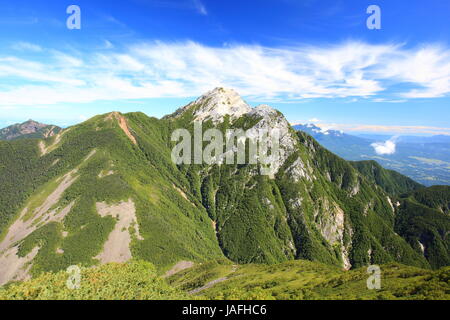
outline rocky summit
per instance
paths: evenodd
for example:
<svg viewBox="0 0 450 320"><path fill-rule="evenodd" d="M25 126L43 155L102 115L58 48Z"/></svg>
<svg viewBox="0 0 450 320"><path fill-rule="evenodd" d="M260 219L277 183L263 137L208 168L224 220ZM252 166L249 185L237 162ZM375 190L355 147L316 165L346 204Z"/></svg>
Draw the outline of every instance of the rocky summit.
<svg viewBox="0 0 450 320"><path fill-rule="evenodd" d="M20 124L15 124L0 130L0 140L12 140L26 138L46 138L50 137L59 132L62 129L56 126L43 124L30 119L30 120Z"/></svg>

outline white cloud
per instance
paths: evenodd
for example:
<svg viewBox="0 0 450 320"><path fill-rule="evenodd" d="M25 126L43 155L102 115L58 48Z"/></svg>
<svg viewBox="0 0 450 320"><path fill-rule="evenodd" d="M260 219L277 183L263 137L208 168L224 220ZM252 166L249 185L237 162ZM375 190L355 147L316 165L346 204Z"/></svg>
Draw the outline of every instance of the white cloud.
<svg viewBox="0 0 450 320"><path fill-rule="evenodd" d="M64 64L60 67L51 67L46 64L41 63L9 56L4 58L0 57L0 79L19 79L29 81L40 82L39 88L40 87L46 88L48 83L57 83L75 86L85 84L82 80L74 78L67 68L68 67L63 60L59 62ZM26 86L23 85L21 86L16 86L9 92L15 92L20 90ZM0 96L7 93L0 91ZM55 58L57 61L59 58ZM2 103L0 100L0 106Z"/></svg>
<svg viewBox="0 0 450 320"><path fill-rule="evenodd" d="M383 76L401 82L408 83L420 86L421 88L409 90L401 95L406 98L425 98L440 97L449 93L450 89L450 51L442 46L436 45L427 45L415 50L404 50L397 52L399 58L391 61L387 61L384 68L378 70Z"/></svg>
<svg viewBox="0 0 450 320"><path fill-rule="evenodd" d="M106 49L110 49L114 48L114 45L108 40L104 40L104 48Z"/></svg>
<svg viewBox="0 0 450 320"><path fill-rule="evenodd" d="M193 0L194 5L198 13L202 15L208 15L206 8L200 0Z"/></svg>
<svg viewBox="0 0 450 320"><path fill-rule="evenodd" d="M374 149L377 154L380 155L391 155L395 153L396 151L396 137L394 137L384 142L380 142L372 143L371 145Z"/></svg>
<svg viewBox="0 0 450 320"><path fill-rule="evenodd" d="M403 99L397 99L399 100L391 99L380 98L376 98L372 100L373 102L382 103L404 103L408 101L409 100Z"/></svg>
<svg viewBox="0 0 450 320"><path fill-rule="evenodd" d="M13 44L12 48L15 50L22 51L40 52L44 49L38 45L26 42L18 42L14 44Z"/></svg>
<svg viewBox="0 0 450 320"><path fill-rule="evenodd" d="M222 47L211 47L192 42L171 43L159 42L147 42L132 45L121 51L112 49L84 54L62 52L58 50L44 49L48 54L43 62L42 55L26 59L14 56L0 56L0 82L22 84L3 87L0 91L0 105L47 105L67 102L71 103L90 102L101 100L136 99L159 97L195 97L217 86L233 87L242 94L251 98L268 101L304 101L315 98L350 98L363 97L382 102L403 102L405 98L426 97L438 97L450 94L450 50L441 46L425 46L415 50L396 45L375 45L359 42L349 42L327 47L309 46L299 46L287 48L272 48L250 45L234 45ZM397 97L386 99L386 89L396 84L408 84L415 88L399 92Z"/></svg>
<svg viewBox="0 0 450 320"><path fill-rule="evenodd" d="M316 118L311 118L313 119L309 119L308 122L313 123L321 122L320 121L320 120Z"/></svg>

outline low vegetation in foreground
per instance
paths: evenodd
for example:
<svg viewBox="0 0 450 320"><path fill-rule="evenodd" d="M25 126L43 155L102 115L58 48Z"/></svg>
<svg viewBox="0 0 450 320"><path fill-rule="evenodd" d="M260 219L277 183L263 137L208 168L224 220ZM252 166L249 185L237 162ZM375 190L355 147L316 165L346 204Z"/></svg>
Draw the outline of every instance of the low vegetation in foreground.
<svg viewBox="0 0 450 320"><path fill-rule="evenodd" d="M55 273L45 273L29 281L18 283L11 283L0 290L0 300L179 300L188 298L188 295L179 290L168 285L166 281L157 276L156 268L151 263L140 261L135 261L123 264L112 263L92 268L81 268L81 274L79 289L69 289L66 282L75 274L62 271ZM70 284L76 284L76 281L71 281Z"/></svg>
<svg viewBox="0 0 450 320"><path fill-rule="evenodd" d="M263 300L317 300L340 299L351 300L355 299L384 300L407 299L423 299L446 300L450 299L450 267L442 268L438 270L427 270L393 263L381 266L381 290L369 290L366 285L369 275L364 267L349 271L343 271L339 268L315 262L300 260L271 265L258 264L236 265L224 259L199 264L179 272L166 279L159 276L154 266L148 262L134 261L123 264L112 263L98 267L81 269L80 289L69 289L66 284L70 276L67 272L45 273L32 280L20 283L11 283L0 290L0 300L9 299L73 299L94 300L98 299L117 300L122 299L155 300L159 299L172 300L192 299Z"/></svg>

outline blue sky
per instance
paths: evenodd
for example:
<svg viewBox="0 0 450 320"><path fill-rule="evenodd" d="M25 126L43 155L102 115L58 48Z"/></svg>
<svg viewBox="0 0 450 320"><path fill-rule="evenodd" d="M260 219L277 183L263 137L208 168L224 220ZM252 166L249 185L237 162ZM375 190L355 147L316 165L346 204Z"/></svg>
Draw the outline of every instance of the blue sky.
<svg viewBox="0 0 450 320"><path fill-rule="evenodd" d="M2 0L0 14L0 127L31 118L64 126L74 124L97 114L117 110L125 112L142 111L157 118L169 113L216 86L233 87L251 104L267 103L282 111L292 123L314 122L322 126L354 132L375 132L391 134L450 134L450 2L445 0L410 1L348 0L248 0L244 1L190 0L69 1L8 1ZM66 26L66 8L73 3L81 8L81 30L69 30ZM366 8L373 3L381 8L381 30L368 30Z"/></svg>

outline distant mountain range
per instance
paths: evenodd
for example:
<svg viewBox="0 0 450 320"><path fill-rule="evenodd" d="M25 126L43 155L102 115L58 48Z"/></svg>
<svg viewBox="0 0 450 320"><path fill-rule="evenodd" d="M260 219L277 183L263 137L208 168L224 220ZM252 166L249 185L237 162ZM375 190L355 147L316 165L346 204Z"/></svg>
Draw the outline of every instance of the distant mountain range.
<svg viewBox="0 0 450 320"><path fill-rule="evenodd" d="M290 263L294 260L307 260L315 262L292 264L296 278L304 277L300 270L312 270L321 277L322 285L334 287L356 282L360 285L365 283L342 274L338 269L355 269L373 264L379 265L397 263L424 269L437 269L449 264L449 240L450 222L449 209L450 187L426 188L402 174L384 168L374 161L349 162L331 152L309 134L292 128L282 113L266 105L251 107L232 89L216 88L162 119L151 118L140 112L124 114L113 112L97 116L45 138L0 141L0 285L66 269L72 265L92 266L135 259L151 262L161 273L180 263L184 265L203 264L198 271L188 274L186 289L197 292L207 279L220 280L221 274L217 269L227 270L226 277L235 272L239 264L258 263L272 265L261 268L261 276L267 279L276 271L278 276L264 288L273 288L279 281L284 287L281 297L298 297L303 292L290 293L298 284L288 283L292 277ZM267 164L225 164L220 161L225 156L225 149L216 152L213 163L191 164L175 164L171 154L178 141L172 141L172 134L177 128L193 136L195 124L202 120L204 128L217 128L223 135L228 129L256 130L277 129L280 134L280 157ZM348 147L351 140L355 145L368 148L364 139L333 131L324 132L317 127L307 127L312 132ZM320 297L321 288L314 287L314 295L304 292L305 296ZM250 265L246 270L246 281L255 276ZM445 279L436 278L437 285L445 284ZM271 175L262 175L263 169L269 169ZM432 274L420 269L413 269L422 274ZM260 144L259 135L250 135ZM337 271L331 274L327 271L330 266ZM349 274L359 278L360 271ZM220 267L218 261L225 261L225 267ZM237 149L230 149L234 158ZM146 268L137 266L140 273ZM251 156L247 149L246 160Z"/></svg>
<svg viewBox="0 0 450 320"><path fill-rule="evenodd" d="M311 135L326 148L347 160L353 161L366 160L375 160L380 163L383 167L397 171L427 186L436 185L450 185L450 136L438 135L429 137L413 136L403 136L395 137L384 135L372 135L368 134L360 135L351 135L335 130L324 130L313 124L308 124L304 125L295 125L294 128L305 132ZM374 143L383 146L389 141L391 150L387 150L384 154L377 153L373 145Z"/></svg>
<svg viewBox="0 0 450 320"><path fill-rule="evenodd" d="M433 136L398 136L396 139L397 142L406 143L416 143L420 144L439 143L450 143L450 136L446 135L435 135ZM364 134L358 134L355 136L371 140L382 141L391 139L393 137L390 135Z"/></svg>
<svg viewBox="0 0 450 320"><path fill-rule="evenodd" d="M60 127L52 125L43 124L30 119L30 120L19 124L15 124L2 129L0 129L0 140L13 140L27 138L47 138L52 136L56 134L61 131Z"/></svg>

